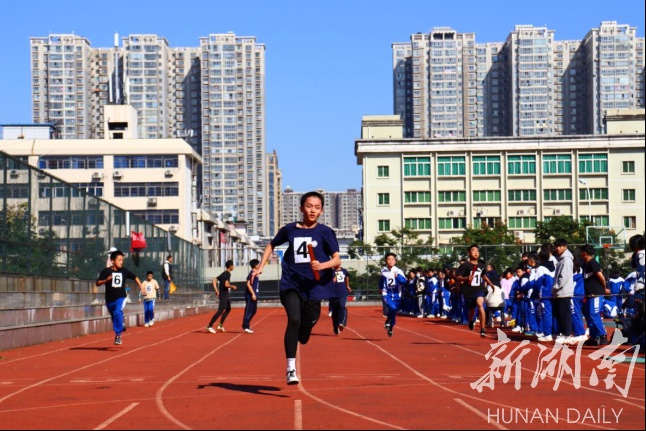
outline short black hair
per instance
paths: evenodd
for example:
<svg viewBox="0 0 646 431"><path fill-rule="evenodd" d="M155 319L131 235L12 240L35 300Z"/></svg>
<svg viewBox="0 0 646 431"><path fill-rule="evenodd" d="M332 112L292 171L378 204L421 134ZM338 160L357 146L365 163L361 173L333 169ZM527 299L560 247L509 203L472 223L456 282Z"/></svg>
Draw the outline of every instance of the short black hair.
<svg viewBox="0 0 646 431"><path fill-rule="evenodd" d="M640 234L639 234L632 236L629 240L629 244L630 248L634 251L639 250L643 250L644 248L644 236Z"/></svg>
<svg viewBox="0 0 646 431"><path fill-rule="evenodd" d="M556 239L553 244L554 247L563 246L567 246L568 244L566 240L561 238L557 239Z"/></svg>
<svg viewBox="0 0 646 431"><path fill-rule="evenodd" d="M470 252L473 247L478 248L479 251L479 246L476 244L471 244L468 249L468 252Z"/></svg>
<svg viewBox="0 0 646 431"><path fill-rule="evenodd" d="M255 268L260 263L258 259L252 259L249 263L249 264L251 268Z"/></svg>
<svg viewBox="0 0 646 431"><path fill-rule="evenodd" d="M120 256L124 256L124 253L120 250L116 250L110 254L110 260L114 262L117 257Z"/></svg>
<svg viewBox="0 0 646 431"><path fill-rule="evenodd" d="M153 271L148 271L146 275L154 275Z"/></svg>
<svg viewBox="0 0 646 431"><path fill-rule="evenodd" d="M580 251L585 253L591 256L595 256L595 249L593 245L589 244L585 244L580 247Z"/></svg>
<svg viewBox="0 0 646 431"><path fill-rule="evenodd" d="M395 253L391 252L387 253L384 257L384 261L385 260L390 256L394 257L397 261L397 255Z"/></svg>
<svg viewBox="0 0 646 431"><path fill-rule="evenodd" d="M225 267L228 268L234 265L233 260L227 260L225 264Z"/></svg>
<svg viewBox="0 0 646 431"><path fill-rule="evenodd" d="M321 205L324 206L324 196L320 193L315 191L311 191L304 194L303 195L300 200L300 207L303 207L307 199L311 197L315 197L319 199L321 201Z"/></svg>

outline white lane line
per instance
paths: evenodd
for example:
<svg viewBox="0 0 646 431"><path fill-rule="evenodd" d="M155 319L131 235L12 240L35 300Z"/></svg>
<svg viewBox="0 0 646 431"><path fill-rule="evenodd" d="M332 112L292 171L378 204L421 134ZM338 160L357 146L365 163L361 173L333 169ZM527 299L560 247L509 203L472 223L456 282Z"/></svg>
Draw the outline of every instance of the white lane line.
<svg viewBox="0 0 646 431"><path fill-rule="evenodd" d="M105 428L113 422L120 418L136 407L140 403L132 403L126 408L120 412L99 425L93 430L101 430Z"/></svg>
<svg viewBox="0 0 646 431"><path fill-rule="evenodd" d="M364 341L377 349L381 351L395 361L399 363L411 372L420 378L452 394L488 404L492 404L498 406L498 404L492 401L460 392L449 388L426 376L399 358L389 352L380 346L374 343L355 330L347 327L346 328L354 333ZM604 427L586 423L585 422L580 424L593 428L610 429L610 428ZM401 332L403 330L426 338L433 339L424 335L408 330L400 329ZM440 340L432 339L442 343L444 342ZM467 349L464 349L468 351L473 352Z"/></svg>
<svg viewBox="0 0 646 431"><path fill-rule="evenodd" d="M294 430L301 430L303 429L302 414L302 401L300 400L295 400L294 403Z"/></svg>
<svg viewBox="0 0 646 431"><path fill-rule="evenodd" d="M341 407L337 405L334 405L322 399L317 397L306 390L303 384L302 371L301 372L301 381L298 386L300 391L307 396L315 401L324 405L330 408L359 418L364 420L395 429L404 430L405 428L385 422L348 410ZM297 370L301 369L300 364L300 352L297 352Z"/></svg>
<svg viewBox="0 0 646 431"><path fill-rule="evenodd" d="M487 416L483 413L468 404L462 400L460 399L455 399L453 400L457 402L486 421L489 424L494 426L499 429L503 430L507 430L509 429L505 427L496 422L491 422Z"/></svg>
<svg viewBox="0 0 646 431"><path fill-rule="evenodd" d="M166 381L157 391L155 397L156 404L161 414L180 428L187 430L191 430L191 428L172 415L165 407L163 399L163 392L176 380L187 372L192 368L202 362L222 348L226 346L241 337L243 333L240 333L225 343L217 347L198 360L189 365L177 374ZM258 321L257 324L258 324L267 318L273 315L276 311L274 311L269 314Z"/></svg>

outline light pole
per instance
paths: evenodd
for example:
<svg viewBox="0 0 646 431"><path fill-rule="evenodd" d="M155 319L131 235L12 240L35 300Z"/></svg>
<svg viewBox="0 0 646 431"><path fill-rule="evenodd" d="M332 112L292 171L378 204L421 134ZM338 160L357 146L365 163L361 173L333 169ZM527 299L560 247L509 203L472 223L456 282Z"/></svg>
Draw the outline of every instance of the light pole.
<svg viewBox="0 0 646 431"><path fill-rule="evenodd" d="M591 206L591 199L590 190L587 181L584 179L579 178L578 181L579 183L583 184L586 188L588 201L589 213L589 221L592 225Z"/></svg>

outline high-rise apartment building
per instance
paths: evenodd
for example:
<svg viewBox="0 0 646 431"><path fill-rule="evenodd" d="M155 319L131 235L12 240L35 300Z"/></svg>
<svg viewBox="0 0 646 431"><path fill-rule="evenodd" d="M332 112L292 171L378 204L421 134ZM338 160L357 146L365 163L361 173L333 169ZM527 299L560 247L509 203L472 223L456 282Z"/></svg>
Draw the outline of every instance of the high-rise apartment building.
<svg viewBox="0 0 646 431"><path fill-rule="evenodd" d="M272 154L268 152L266 166L267 179L266 180L268 192L268 205L266 209L268 216L268 227L269 237L274 237L277 232L280 228L281 215L282 209L282 173L279 168L278 163L278 159L275 149Z"/></svg>
<svg viewBox="0 0 646 431"><path fill-rule="evenodd" d="M246 221L249 234L264 236L268 235L268 217L263 207L267 197L265 138L265 46L256 42L255 37L242 37L227 33L201 37L197 47L172 48L165 38L152 34L134 34L118 39L112 48L92 48L88 39L73 35L54 35L31 38L33 119L37 123L53 123L58 129L58 136L65 139L103 137L104 105L109 104L130 104L136 108L138 134L143 139L184 138L204 159L200 181L202 208L226 220Z"/></svg>
<svg viewBox="0 0 646 431"><path fill-rule="evenodd" d="M504 42L477 44L473 33L459 33L448 27L433 28L428 34L418 33L411 35L410 42L393 43L393 90L394 112L404 120L404 137L425 138L508 136L535 136L559 134L598 134L603 132L602 115L608 109L644 107L644 38L636 38L636 28L604 20L598 29L592 29L581 41L556 41L554 30L528 25L517 25Z"/></svg>

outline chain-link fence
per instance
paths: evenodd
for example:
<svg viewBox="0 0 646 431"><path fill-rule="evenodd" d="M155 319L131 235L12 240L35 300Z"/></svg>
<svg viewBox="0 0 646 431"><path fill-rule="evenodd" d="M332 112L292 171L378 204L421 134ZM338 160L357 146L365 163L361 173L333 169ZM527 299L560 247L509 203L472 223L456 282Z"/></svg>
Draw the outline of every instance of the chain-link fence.
<svg viewBox="0 0 646 431"><path fill-rule="evenodd" d="M102 178L90 183L71 185L28 165L26 160L12 157L0 151L0 274L15 274L39 277L95 280L101 269L105 267L109 248L114 247L126 253L126 267L132 270L143 280L147 271L153 271L160 282L162 265L168 254L174 257L174 279L180 288L201 293L203 276L203 260L201 251L198 247L163 230L142 219L95 196ZM143 233L146 241L146 248L136 252L131 251L131 231Z"/></svg>

